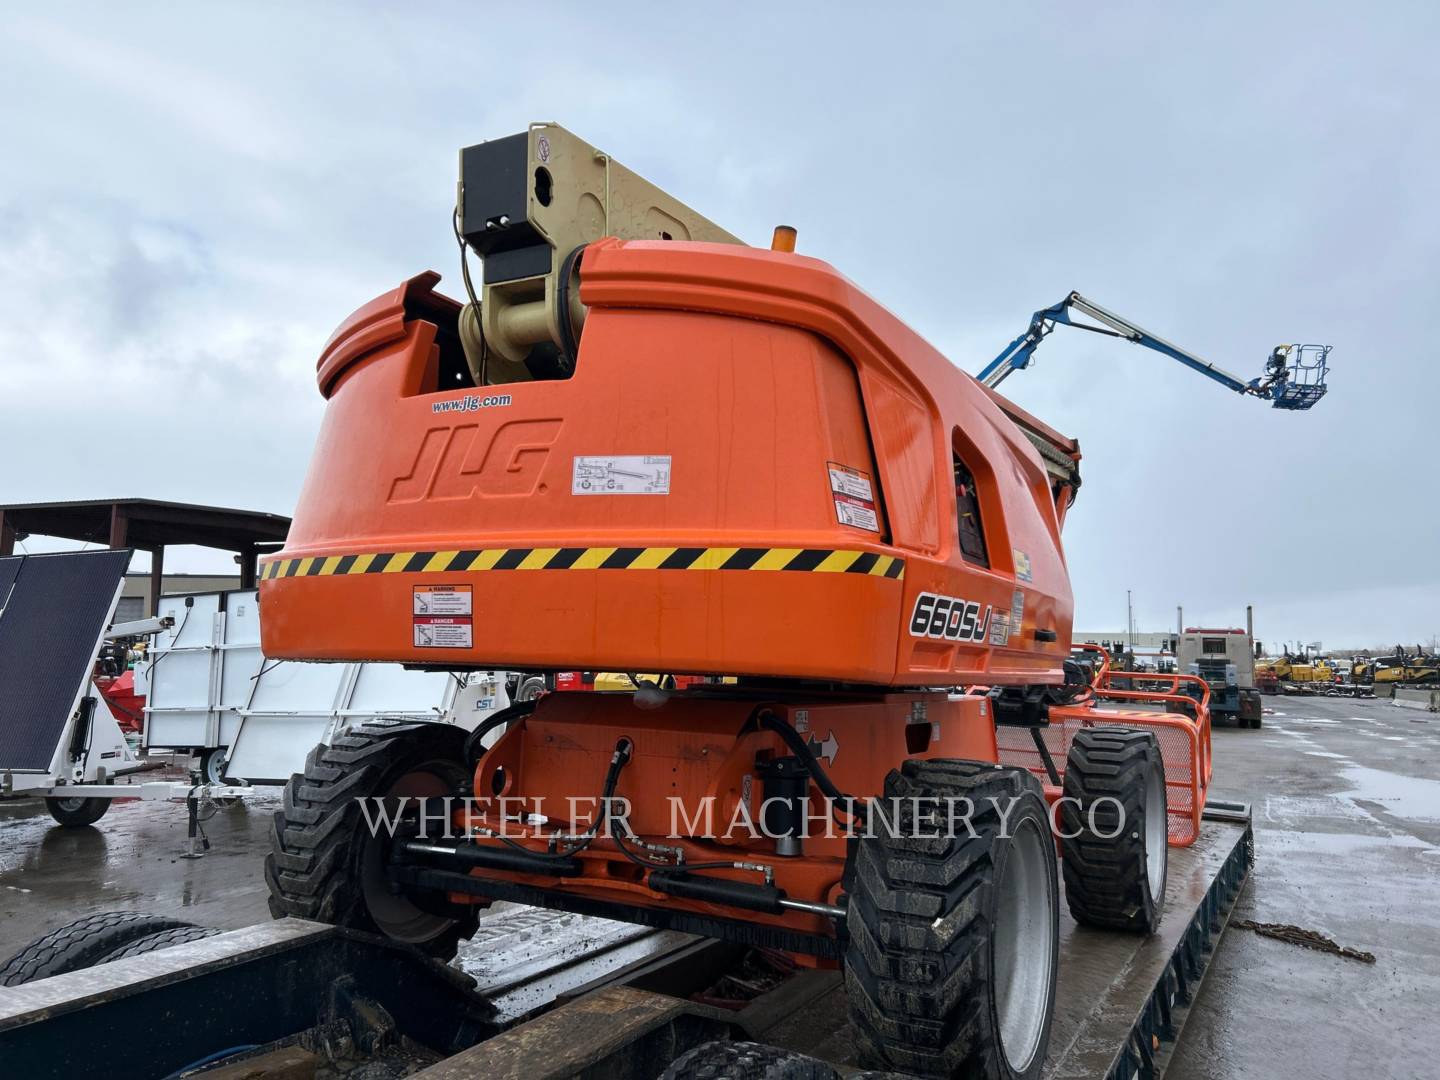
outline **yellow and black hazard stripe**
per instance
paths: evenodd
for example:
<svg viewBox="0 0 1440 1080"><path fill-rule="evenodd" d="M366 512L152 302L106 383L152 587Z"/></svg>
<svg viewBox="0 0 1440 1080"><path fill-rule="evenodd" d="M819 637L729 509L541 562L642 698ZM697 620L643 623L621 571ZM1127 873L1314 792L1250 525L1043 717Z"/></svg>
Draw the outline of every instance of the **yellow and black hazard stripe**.
<svg viewBox="0 0 1440 1080"><path fill-rule="evenodd" d="M858 550L722 547L571 547L567 548L517 548L376 553L271 559L261 564L261 580L308 576L332 576L385 573L420 573L525 570L695 570L821 572L860 574L898 580L904 578L903 558Z"/></svg>

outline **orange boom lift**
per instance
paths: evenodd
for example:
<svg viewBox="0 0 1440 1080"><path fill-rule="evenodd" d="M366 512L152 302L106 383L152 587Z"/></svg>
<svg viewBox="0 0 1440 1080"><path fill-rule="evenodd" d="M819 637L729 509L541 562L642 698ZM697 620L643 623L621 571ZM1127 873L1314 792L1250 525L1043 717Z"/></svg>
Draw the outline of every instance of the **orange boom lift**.
<svg viewBox="0 0 1440 1080"><path fill-rule="evenodd" d="M1054 999L1059 887L1055 835L1071 912L1089 925L1148 933L1161 919L1167 843L1193 840L1208 778L1208 716L1180 684L1132 690L1071 655L1072 595L1059 531L1079 485L1079 446L983 387L829 265L793 252L794 233L779 229L772 250L752 249L555 124L463 150L456 220L467 300L437 294L438 274L420 274L347 317L323 349L317 371L327 412L286 546L260 573L263 649L270 658L395 661L438 668L587 669L728 676L672 692L637 676L634 693L552 693L501 712L475 730L399 723L358 728L318 749L288 786L266 869L273 911L360 927L449 956L487 902L511 899L777 947L813 964L843 965L857 1044L870 1063L921 1075L1038 1076ZM483 279L473 281L466 252L483 259ZM1167 698L1176 712L1137 708Z"/></svg>

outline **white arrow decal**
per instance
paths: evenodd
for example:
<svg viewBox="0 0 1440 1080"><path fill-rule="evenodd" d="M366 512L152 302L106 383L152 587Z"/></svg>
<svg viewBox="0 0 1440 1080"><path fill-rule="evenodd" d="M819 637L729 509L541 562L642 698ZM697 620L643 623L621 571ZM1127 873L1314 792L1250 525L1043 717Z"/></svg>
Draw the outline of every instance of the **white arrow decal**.
<svg viewBox="0 0 1440 1080"><path fill-rule="evenodd" d="M832 729L823 743L818 742L813 733L807 741L807 745L817 758L823 758L832 768L838 752L839 745Z"/></svg>

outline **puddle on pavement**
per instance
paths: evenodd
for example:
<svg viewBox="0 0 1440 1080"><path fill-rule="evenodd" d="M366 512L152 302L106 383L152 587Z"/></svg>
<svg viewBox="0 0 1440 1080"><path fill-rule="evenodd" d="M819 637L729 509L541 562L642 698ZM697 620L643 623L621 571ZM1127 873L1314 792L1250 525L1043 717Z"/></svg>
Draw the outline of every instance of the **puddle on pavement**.
<svg viewBox="0 0 1440 1080"><path fill-rule="evenodd" d="M1440 850L1418 838L1405 833L1393 833L1388 835L1312 832L1277 832L1266 832L1260 842L1262 850L1351 857L1365 852L1399 848L1416 849L1423 855L1431 857L1440 856Z"/></svg>
<svg viewBox="0 0 1440 1080"><path fill-rule="evenodd" d="M1338 822L1351 821L1373 825L1373 817L1348 798L1337 796L1265 796L1259 811L1264 820L1278 830L1305 830L1313 828L1318 821L1328 820Z"/></svg>
<svg viewBox="0 0 1440 1080"><path fill-rule="evenodd" d="M1357 765L1347 765L1341 770L1346 781L1356 786L1342 794L1347 798L1379 804L1395 816L1418 821L1440 823L1440 781L1407 776L1383 770Z"/></svg>

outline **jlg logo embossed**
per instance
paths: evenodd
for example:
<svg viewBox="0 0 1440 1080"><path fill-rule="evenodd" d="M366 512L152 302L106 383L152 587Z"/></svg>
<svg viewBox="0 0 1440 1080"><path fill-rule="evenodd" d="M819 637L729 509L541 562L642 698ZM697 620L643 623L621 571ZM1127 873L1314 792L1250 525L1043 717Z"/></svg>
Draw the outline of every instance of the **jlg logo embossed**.
<svg viewBox="0 0 1440 1080"><path fill-rule="evenodd" d="M433 428L427 431L408 472L393 481L388 501L392 503L466 499L473 496L529 495L534 492L544 464L562 426L559 419L514 420L491 430L470 423L448 428Z"/></svg>

